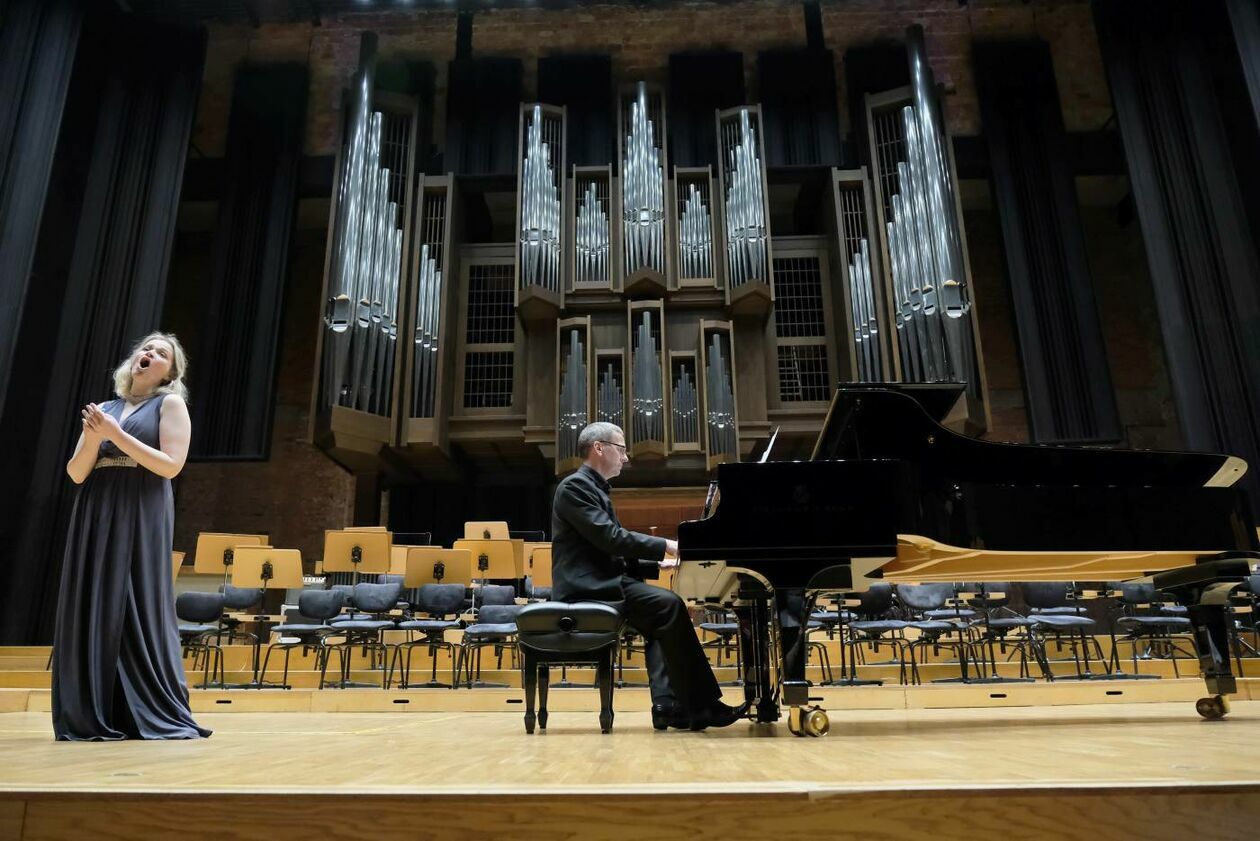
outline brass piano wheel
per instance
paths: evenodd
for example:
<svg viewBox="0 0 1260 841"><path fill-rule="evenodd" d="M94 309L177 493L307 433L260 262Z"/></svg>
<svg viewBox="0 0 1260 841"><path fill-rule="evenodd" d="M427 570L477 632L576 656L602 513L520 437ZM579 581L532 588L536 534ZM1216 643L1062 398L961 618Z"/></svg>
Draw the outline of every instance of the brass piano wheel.
<svg viewBox="0 0 1260 841"><path fill-rule="evenodd" d="M815 707L805 712L802 718L802 728L807 735L814 737L826 736L829 731L829 718L825 710Z"/></svg>
<svg viewBox="0 0 1260 841"><path fill-rule="evenodd" d="M790 708L788 715L788 724L790 732L797 737L805 737L801 722L802 716L802 707L798 706L794 706Z"/></svg>
<svg viewBox="0 0 1260 841"><path fill-rule="evenodd" d="M1198 699L1196 703L1196 710L1205 720L1217 720L1223 718L1230 710L1228 698L1222 695L1215 695Z"/></svg>

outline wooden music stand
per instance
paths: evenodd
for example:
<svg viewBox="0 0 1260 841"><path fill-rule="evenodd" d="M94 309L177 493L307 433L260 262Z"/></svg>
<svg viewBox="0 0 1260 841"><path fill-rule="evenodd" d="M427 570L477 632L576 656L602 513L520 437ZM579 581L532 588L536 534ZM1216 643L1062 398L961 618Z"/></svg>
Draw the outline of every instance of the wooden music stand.
<svg viewBox="0 0 1260 841"><path fill-rule="evenodd" d="M464 539L503 540L511 539L507 521L467 521L465 525L465 532Z"/></svg>
<svg viewBox="0 0 1260 841"><path fill-rule="evenodd" d="M470 551L462 549L446 549L435 547L406 547L406 557L404 586L409 589L417 588L429 583L470 585L472 581L473 559Z"/></svg>
<svg viewBox="0 0 1260 841"><path fill-rule="evenodd" d="M472 559L472 573L474 580L484 582L490 579L507 579L516 580L523 576L523 542L515 542L510 539L466 539L455 541L453 549L469 551ZM475 599L477 591L474 587L472 609L476 610ZM522 562L518 567L518 560Z"/></svg>
<svg viewBox="0 0 1260 841"><path fill-rule="evenodd" d="M262 590L258 608L262 609L269 586L285 589L293 588L300 589L303 585L301 552L295 549L279 549L267 546L240 546L236 548L232 572L232 583L234 587ZM258 657L262 634L256 636L253 663L254 671L252 683L243 686L249 688L263 688L263 675L258 674ZM252 620L262 623L272 622L272 618L265 615L256 615Z"/></svg>
<svg viewBox="0 0 1260 841"><path fill-rule="evenodd" d="M268 535L201 532L198 536L194 558L194 571L199 574L222 574L224 578L223 583L227 584L231 575L235 548L242 546L266 546L269 542Z"/></svg>
<svg viewBox="0 0 1260 841"><path fill-rule="evenodd" d="M361 573L386 573L390 572L392 539L389 532L373 528L369 530L363 529L327 530L325 534L323 572L353 572L355 585Z"/></svg>
<svg viewBox="0 0 1260 841"><path fill-rule="evenodd" d="M406 570L408 546L395 544L391 544L389 572L390 575L404 575Z"/></svg>
<svg viewBox="0 0 1260 841"><path fill-rule="evenodd" d="M173 580L177 579L184 561L186 553L179 551L173 551L172 554Z"/></svg>

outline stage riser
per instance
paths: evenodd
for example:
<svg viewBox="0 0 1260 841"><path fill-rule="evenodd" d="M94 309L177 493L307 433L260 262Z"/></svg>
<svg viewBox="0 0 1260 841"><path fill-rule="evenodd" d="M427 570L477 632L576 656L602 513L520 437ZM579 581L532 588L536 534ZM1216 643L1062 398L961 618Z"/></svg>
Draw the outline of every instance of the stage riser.
<svg viewBox="0 0 1260 841"><path fill-rule="evenodd" d="M1176 680L1145 681L1036 683L1032 684L816 687L810 691L814 702L829 710L894 710L1064 706L1089 704L1184 703L1188 708L1204 693L1201 680L1188 678ZM519 689L480 688L475 690L413 689L404 691L371 689L323 690L297 688L292 690L190 690L192 710L200 713L301 712L389 712L393 713L490 712L523 715L523 695ZM596 713L600 708L598 692L592 688L556 688L549 695L549 710ZM50 712L51 692L45 689L19 690L0 690L0 712ZM646 712L652 701L646 687L626 687L615 692L614 707L618 712ZM1260 679L1240 680L1236 701L1260 700ZM736 704L742 697L739 687L725 687L724 700Z"/></svg>
<svg viewBox="0 0 1260 841"><path fill-rule="evenodd" d="M733 839L836 837L837 827L853 838L931 838L940 841L973 841L978 838L1056 838L1067 828L1087 829L1090 841L1170 841L1210 836L1215 841L1251 841L1260 818L1260 796L1256 787L1203 787L1190 792L1161 789L1016 791L986 792L905 793L850 793L819 798L797 792L786 794L509 795L474 797L430 796L222 796L48 795L0 800L0 837L14 841L50 841L86 837L105 841L159 836L179 814L179 837L188 841L234 841L248 839L357 839L367 836L389 838L509 838L520 841L580 838L584 841L658 840L685 841L702 837Z"/></svg>

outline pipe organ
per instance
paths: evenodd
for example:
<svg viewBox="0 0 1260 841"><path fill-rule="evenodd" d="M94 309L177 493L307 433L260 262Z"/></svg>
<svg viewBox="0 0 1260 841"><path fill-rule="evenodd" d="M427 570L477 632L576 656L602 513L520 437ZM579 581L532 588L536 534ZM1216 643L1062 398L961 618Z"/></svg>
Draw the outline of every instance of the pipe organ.
<svg viewBox="0 0 1260 841"><path fill-rule="evenodd" d="M518 288L536 287L556 295L560 293L562 238L562 197L564 117L563 109L536 104L522 107L521 157L518 170Z"/></svg>
<svg viewBox="0 0 1260 841"><path fill-rule="evenodd" d="M889 348L896 362L891 373L909 382L965 382L970 426L977 431L985 427L984 389L970 295L964 236L960 222L952 158L944 129L935 82L927 59L921 27L913 26L907 30L907 53L911 82L909 88L867 97L869 139L876 170L873 186L878 195L879 237L886 272L883 287L892 315Z"/></svg>
<svg viewBox="0 0 1260 841"><path fill-rule="evenodd" d="M566 164L566 108L525 102L518 111L516 173L498 180L416 172L417 100L374 90L375 37L368 34L346 103L325 273L327 307L319 347L320 380L312 396L312 438L352 471L439 468L458 473L450 445L523 463L542 454L561 474L578 466L577 433L593 419L621 425L631 454L653 476L663 468L689 470L688 481L757 447L779 415L798 432L817 420L834 380L965 382L972 431L983 426L984 394L952 159L919 29L906 35L911 86L867 96L870 167L831 171L819 194L831 229L772 238L769 177L761 108L751 104L714 112L713 165L670 168L664 91L641 81L615 94L616 140L607 163ZM813 173L774 182L785 198ZM750 389L746 407L738 400L739 389Z"/></svg>
<svg viewBox="0 0 1260 841"><path fill-rule="evenodd" d="M761 115L759 106L746 106L718 113L717 117L721 184L723 230L728 297L733 309L766 310L773 299L768 191L762 146Z"/></svg>
<svg viewBox="0 0 1260 841"><path fill-rule="evenodd" d="M619 111L620 123L619 137L623 270L623 288L630 290L655 287L659 290L667 288L665 177L666 168L664 95L640 81L632 91L623 95Z"/></svg>
<svg viewBox="0 0 1260 841"><path fill-rule="evenodd" d="M558 359L557 380L559 384L557 408L556 449L557 472L566 472L579 466L581 462L577 447L579 433L592 419L590 408L591 348L590 338L591 334L589 317L562 320L558 325Z"/></svg>

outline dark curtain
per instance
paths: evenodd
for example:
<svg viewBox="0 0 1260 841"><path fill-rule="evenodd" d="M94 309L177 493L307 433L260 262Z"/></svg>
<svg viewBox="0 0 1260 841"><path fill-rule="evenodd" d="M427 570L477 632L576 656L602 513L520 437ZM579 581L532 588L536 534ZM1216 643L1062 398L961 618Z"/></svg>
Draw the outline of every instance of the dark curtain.
<svg viewBox="0 0 1260 841"><path fill-rule="evenodd" d="M614 161L613 136L617 119L614 111L611 60L608 55L559 55L540 58L538 62L538 102L566 107L566 159L569 166L602 166Z"/></svg>
<svg viewBox="0 0 1260 841"><path fill-rule="evenodd" d="M712 166L716 177L718 156L715 111L746 104L742 53L725 51L708 52L671 54L669 62L669 88L666 102L671 165L679 167L695 167Z"/></svg>
<svg viewBox="0 0 1260 841"><path fill-rule="evenodd" d="M1153 283L1173 391L1186 443L1192 449L1231 453L1245 458L1252 467L1243 481L1251 493L1253 512L1260 518L1260 334L1260 260L1242 203L1237 172L1211 77L1217 52L1206 47L1212 40L1211 27L1222 25L1207 4L1144 3L1141 14L1134 14L1132 4L1107 1L1095 5L1095 15Z"/></svg>
<svg viewBox="0 0 1260 841"><path fill-rule="evenodd" d="M43 209L82 22L81 3L76 0L12 0L0 10L0 416L4 410L37 241L39 220Z"/></svg>
<svg viewBox="0 0 1260 841"><path fill-rule="evenodd" d="M265 459L269 454L284 289L295 208L308 82L307 68L300 65L244 67L237 74L229 126L222 195L212 250L213 272L198 351L193 358L190 379L194 428L193 455L199 459Z"/></svg>
<svg viewBox="0 0 1260 841"><path fill-rule="evenodd" d="M1242 72L1250 98L1252 115L1260 127L1260 5L1254 0L1226 0L1226 5Z"/></svg>
<svg viewBox="0 0 1260 841"><path fill-rule="evenodd" d="M760 99L763 105L766 165L773 167L808 166L839 166L841 158L834 61L832 51L819 49L763 51L758 56Z"/></svg>
<svg viewBox="0 0 1260 841"><path fill-rule="evenodd" d="M447 111L446 168L460 175L504 176L515 174L518 143L519 111L523 93L523 74L520 60L512 58L461 58L450 61Z"/></svg>
<svg viewBox="0 0 1260 841"><path fill-rule="evenodd" d="M70 95L82 112L65 117L79 132L59 138L57 167L83 170L53 177L68 193L48 203L57 212L57 225L44 224L35 269L45 287L57 293L40 297L40 307L23 311L22 336L54 336L52 353L36 353L39 343L20 344L16 361L37 388L22 394L22 417L6 412L5 431L12 430L18 472L7 472L0 515L8 549L3 561L6 607L0 614L0 644L48 643L56 603L65 527L75 492L63 469L79 431L78 410L83 403L110 398L112 369L137 338L160 325L180 188L204 59L204 34L102 13L86 22Z"/></svg>
<svg viewBox="0 0 1260 841"><path fill-rule="evenodd" d="M1098 443L1118 441L1122 435L1087 258L1049 46L1043 42L976 44L973 51L984 135L989 150L993 189L1001 224L1014 307L1032 440L1039 443Z"/></svg>
<svg viewBox="0 0 1260 841"><path fill-rule="evenodd" d="M551 504L555 486L555 477L539 476L536 481L511 483L475 478L466 483L445 485L429 483L396 487L389 491L389 528L396 532L431 532L433 545L448 546L464 536L464 522L482 520L506 520L514 531L542 531L551 537Z"/></svg>

